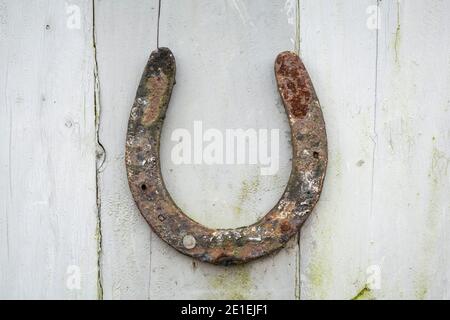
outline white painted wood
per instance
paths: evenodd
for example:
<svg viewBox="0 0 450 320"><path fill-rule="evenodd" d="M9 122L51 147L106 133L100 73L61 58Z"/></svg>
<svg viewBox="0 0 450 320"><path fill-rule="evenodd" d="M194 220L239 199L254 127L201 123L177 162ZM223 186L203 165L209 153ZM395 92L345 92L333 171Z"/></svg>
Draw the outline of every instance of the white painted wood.
<svg viewBox="0 0 450 320"><path fill-rule="evenodd" d="M74 7L67 7L64 1L0 1L0 90L1 94L0 139L0 259L0 299L28 298L93 299L97 298L97 250L96 227L97 223L95 138L92 48L92 8L89 1L73 1Z"/></svg>
<svg viewBox="0 0 450 320"><path fill-rule="evenodd" d="M177 80L162 135L161 156L162 170L166 185L173 198L183 211L197 221L212 228L235 228L255 223L274 206L283 193L289 177L291 164L290 131L281 101L277 91L273 69L276 56L282 51L294 49L295 29L295 1L284 4L254 1L224 1L216 4L206 1L184 1L182 5L177 1L163 1L160 39L161 45L171 48L177 60ZM180 128L187 129L194 141L194 125L195 121L201 121L204 132L211 128L218 130L225 138L227 129L257 130L262 129L279 129L279 169L270 175L262 175L258 165L212 165L200 164L178 165L171 159L171 151L179 141L171 141L172 132ZM224 146L224 153L231 152Z"/></svg>
<svg viewBox="0 0 450 320"><path fill-rule="evenodd" d="M100 126L99 139L106 151L106 158L99 175L99 192L101 200L102 244L102 282L105 299L149 299L150 275L150 228L136 208L128 186L124 159L126 131L130 110L143 69L150 53L156 46L156 31L157 1L95 1L97 46L97 58L99 69L100 93Z"/></svg>
<svg viewBox="0 0 450 320"><path fill-rule="evenodd" d="M276 5L270 1L227 1L223 2L193 1L162 1L160 45L170 47L177 58L177 81L163 132L161 155L165 182L176 202L197 221L215 227L234 227L249 224L255 221L275 204L286 185L290 169L289 127L277 92L273 72L273 62L280 51L294 49L296 3L292 1ZM101 97L101 122L100 139L106 150L106 161L101 174L101 183L103 246L103 286L106 298L269 298L295 298L296 294L298 251L295 238L288 249L275 257L239 268L222 268L194 262L166 246L150 230L135 207L128 188L123 160L125 135L129 112L142 71L149 54L155 48L156 2L138 1L132 4L98 1L96 10ZM204 128L229 129L280 129L280 169L276 176L260 177L258 165L174 165L170 157L172 147L171 132L177 128L192 130L194 120L202 120Z"/></svg>
<svg viewBox="0 0 450 320"><path fill-rule="evenodd" d="M376 1L310 1L302 0L300 6L301 54L310 73L323 110L326 123L329 149L329 165L322 195L313 215L301 230L301 299L327 299L331 298L348 299L357 293L364 285L366 277L365 272L368 261L368 220L370 207L372 163L376 57L376 30L368 28L366 23L369 16L366 11L369 6L376 5Z"/></svg>
<svg viewBox="0 0 450 320"><path fill-rule="evenodd" d="M448 3L441 1L381 1L378 33L365 28L365 18L371 27L374 1L360 2L337 1L333 6L326 6L324 1L306 1L302 0L300 21L302 52L311 74L323 106L326 120L330 147L330 165L322 198L316 210L316 216L302 229L301 248L302 298L359 298L363 299L412 298L448 298L449 253L448 238L449 181L448 177L449 151L448 111L449 103L449 34ZM374 74L374 62L378 61L376 81Z"/></svg>
<svg viewBox="0 0 450 320"><path fill-rule="evenodd" d="M276 202L286 184L290 166L289 130L273 79L273 62L278 52L297 48L299 36L301 53L322 104L329 140L329 165L321 201L301 231L300 248L295 239L277 255L243 266L226 268L199 263L174 251L153 234L135 206L127 184L124 161L125 135L129 112L146 60L156 45L157 0L113 1L95 0L96 59L98 63L99 100L95 109L94 86L93 6L91 1L4 1L0 1L0 290L0 298L211 299L235 298L324 299L449 298L450 255L449 228L450 99L450 3L446 1L307 0L274 2L268 0L186 1L162 0L160 45L171 47L177 60L177 81L164 128L162 146L163 174L168 188L177 203L195 220L214 227L237 227L254 222ZM176 128L192 129L194 120L202 120L205 129L265 128L280 129L280 169L275 177L259 176L259 165L174 165L169 154L176 142L169 139ZM105 161L96 172L96 131L96 120L100 121L99 139L106 151ZM98 219L96 177L98 173L101 230L96 231ZM378 1L380 17L375 16ZM77 271L81 282L77 290Z"/></svg>
<svg viewBox="0 0 450 320"><path fill-rule="evenodd" d="M376 142L373 208L371 215L371 264L380 266L381 275L380 290L373 290L374 298L387 299L395 298L408 299L436 299L449 298L450 247L449 242L450 214L450 179L449 175L450 153L450 133L449 129L450 115L450 1L414 1L383 1L380 8L381 16L379 37L377 113L376 124Z"/></svg>
<svg viewBox="0 0 450 320"><path fill-rule="evenodd" d="M163 176L174 199L186 213L199 222L212 227L236 227L253 223L273 207L284 190L290 171L289 127L276 87L273 71L274 59L280 51L295 49L296 27L295 23L296 5L294 1L281 2L254 0L213 2L209 1L164 1L161 18L161 45L171 47L177 59L177 83L165 123L161 153ZM152 267L150 297L156 299L166 298L222 299L226 298L261 299L267 298L292 299L296 298L298 249L295 239L290 243L290 248L273 257L240 267L223 268L196 262L181 256L152 235ZM215 128L222 132L227 129L278 129L280 133L280 168L275 176L260 176L258 166L241 165L217 166L200 165L182 166L173 165L170 156L170 133L177 128L191 129L194 120L202 120L204 128Z"/></svg>

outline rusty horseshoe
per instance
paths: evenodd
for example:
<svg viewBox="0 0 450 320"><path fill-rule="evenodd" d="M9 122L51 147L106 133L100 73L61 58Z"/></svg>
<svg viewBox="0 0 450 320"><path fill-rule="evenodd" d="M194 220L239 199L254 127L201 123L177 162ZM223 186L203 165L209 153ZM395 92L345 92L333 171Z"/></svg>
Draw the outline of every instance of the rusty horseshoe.
<svg viewBox="0 0 450 320"><path fill-rule="evenodd" d="M319 198L324 180L327 163L327 140L324 120L318 99L307 71L298 55L292 52L283 52L278 55L275 62L275 75L278 87L290 124L293 153L291 174L286 188L280 200L261 220L251 225L234 229L213 229L204 226L187 217L174 202L165 187L161 172L159 155L161 131L175 81L176 66L174 56L168 48L159 48L152 52L143 73L129 119L125 155L127 172L130 189L139 210L156 234L175 249L184 254L209 263L226 265L243 263L279 250L296 234L313 209Z"/></svg>

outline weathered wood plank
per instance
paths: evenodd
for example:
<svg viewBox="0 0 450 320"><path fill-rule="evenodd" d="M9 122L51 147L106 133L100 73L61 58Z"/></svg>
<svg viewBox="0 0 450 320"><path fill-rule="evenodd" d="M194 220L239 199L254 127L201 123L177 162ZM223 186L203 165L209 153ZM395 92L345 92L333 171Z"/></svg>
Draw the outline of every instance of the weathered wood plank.
<svg viewBox="0 0 450 320"><path fill-rule="evenodd" d="M450 254L449 235L449 211L450 115L450 42L449 3L437 0L379 1L380 19L376 19L377 0L353 1L301 0L297 22L297 1L169 1L163 0L160 45L172 48L178 63L177 83L164 129L161 155L165 181L176 202L193 218L210 226L235 227L254 222L274 204L286 185L290 163L289 131L273 78L273 60L279 51L296 48L301 35L301 55L310 73L323 108L328 131L330 163L321 201L301 233L301 251L295 239L281 253L245 266L228 268L200 264L175 252L152 233L136 209L128 189L123 156L128 115L145 62L156 45L157 1L95 1L95 26L100 92L97 110L94 101L93 10L92 1L0 1L0 147L0 298L97 298L132 298L151 299L195 298L382 298L449 298ZM260 176L259 165L175 165L171 158L171 133L178 128L192 129L195 120L202 120L205 129L280 129L280 168L275 176ZM96 178L96 110L100 112L100 141L106 149L106 159L99 171L99 194L101 201L101 285L99 289Z"/></svg>
<svg viewBox="0 0 450 320"><path fill-rule="evenodd" d="M164 128L161 155L165 181L176 202L192 217L202 223L213 226L234 227L254 222L274 205L283 191L290 171L289 127L277 92L273 72L273 62L280 51L293 49L296 35L296 1L288 1L281 5L266 1L229 1L223 2L193 1L162 1L160 45L172 48L177 60L177 82ZM298 247L295 240L290 244L290 248L273 257L243 267L223 268L197 263L163 244L157 236L153 235L135 207L128 189L123 159L125 135L129 112L141 73L149 54L156 46L156 1L135 1L132 6L127 3L96 1L97 40L101 95L101 118L100 139L106 150L106 161L101 171L102 228L103 232L103 285L105 298L296 298ZM170 155L175 142L171 141L171 132L177 128L192 130L194 120L202 120L205 128L228 129L280 129L280 168L276 176L260 176L258 165L192 165L178 166L173 164Z"/></svg>
<svg viewBox="0 0 450 320"><path fill-rule="evenodd" d="M97 249L96 228L97 222L96 191L95 126L92 45L92 9L90 1L77 1L72 4L55 0L51 1L0 1L0 85L1 98L0 135L0 254L0 298L14 299L21 298L93 299L97 297Z"/></svg>
<svg viewBox="0 0 450 320"><path fill-rule="evenodd" d="M295 49L296 27L296 1L277 3L270 1L227 1L221 2L199 1L164 1L161 16L161 45L171 47L177 59L177 83L167 115L163 136L164 141L161 152L163 174L169 191L183 210L198 222L214 227L237 227L255 222L274 205L284 190L290 171L289 127L277 91L273 71L274 59L280 51ZM245 298L269 298L292 299L296 298L298 249L295 239L290 245L290 249L282 251L278 255L240 267L224 268L197 263L176 253L152 234L152 253L151 298L192 298L196 299ZM178 128L186 128L191 132L195 120L201 120L205 129L213 128L223 132L227 129L278 129L280 133L279 169L275 175L261 176L258 165L176 165L170 160L171 150L175 142L170 141L171 133Z"/></svg>
<svg viewBox="0 0 450 320"><path fill-rule="evenodd" d="M381 273L380 289L372 292L374 298L431 299L449 298L450 245L448 232L450 225L450 203L449 199L450 189L449 169L450 159L450 133L449 129L450 115L450 21L449 17L450 5L449 1L382 1L380 7L381 16L379 37L377 110L376 131L377 136L373 202L371 221L371 264L379 265Z"/></svg>
<svg viewBox="0 0 450 320"><path fill-rule="evenodd" d="M314 7L307 2L301 1L302 52L306 62L311 44L320 43L317 51L310 55L315 59L331 56L330 64L320 65L320 69L330 70L328 79L333 79L331 88L315 82L327 121L331 156L326 187L317 211L317 218L302 230L301 247L302 298L309 298L437 298L448 298L449 252L447 229L449 225L448 214L449 204L447 195L449 191L448 167L449 161L449 41L448 4L441 1L423 2L418 1L380 2L377 37L375 41L377 48L376 91L371 83L373 72L373 48L368 48L367 53L361 51L361 47L374 42L373 35L368 35L363 28L363 21L341 17L343 12L366 12L373 16L373 3L339 3L327 10L322 2L314 2ZM364 163L357 161L367 171L363 172L353 166L352 149L359 146L365 149ZM351 105L367 104L369 108L362 107L355 124ZM341 34L340 23L357 24ZM315 20L318 32L311 41L304 38L312 34ZM330 22L334 31L322 31ZM329 122L333 110L337 121ZM371 107L370 92L376 93ZM373 147L373 160L370 159L370 146ZM367 57L367 66L359 65ZM342 102L336 103L337 97L344 97ZM323 44L332 45L330 52ZM346 82L357 80L359 85ZM330 108L338 104L342 109ZM345 140L337 139L344 134ZM345 169L339 169L345 163Z"/></svg>
<svg viewBox="0 0 450 320"><path fill-rule="evenodd" d="M309 71L322 106L327 130L329 150L329 165L321 198L313 214L302 229L300 242L301 250L301 299L350 299L366 285L366 269L369 265L368 241L373 153L376 55L376 19L372 16L376 9L376 0L360 1L318 1L300 0L301 55Z"/></svg>

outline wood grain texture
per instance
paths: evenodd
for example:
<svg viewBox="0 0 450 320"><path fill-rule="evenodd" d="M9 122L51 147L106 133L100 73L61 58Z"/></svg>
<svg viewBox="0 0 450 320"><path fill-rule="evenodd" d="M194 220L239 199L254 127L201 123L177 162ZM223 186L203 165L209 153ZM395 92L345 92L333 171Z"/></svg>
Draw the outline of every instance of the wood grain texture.
<svg viewBox="0 0 450 320"><path fill-rule="evenodd" d="M96 189L95 129L92 57L92 8L89 1L77 1L76 5L79 15L75 18L62 1L0 1L0 90L1 94L0 139L0 289L0 299L26 299L73 299L77 298L92 299L97 298L97 249L96 228L97 222Z"/></svg>
<svg viewBox="0 0 450 320"><path fill-rule="evenodd" d="M100 124L99 139L106 151L105 161L99 173L99 194L101 201L102 249L101 261L102 271L102 284L105 299L146 299L150 297L151 255L151 235L149 227L136 208L128 186L124 156L127 125L130 111L143 69L151 52L156 46L156 31L157 1L133 1L133 3L122 1L95 1L96 36L97 58L99 70L100 108Z"/></svg>
<svg viewBox="0 0 450 320"><path fill-rule="evenodd" d="M397 298L408 299L436 299L449 298L450 247L449 242L450 212L450 179L449 175L450 153L449 109L450 105L450 3L446 1L414 1L382 1L380 5L380 22L378 60L378 79L376 133L377 137L374 170L374 184L371 219L371 264L379 265L381 274L380 288L372 292L374 298L385 299Z"/></svg>
<svg viewBox="0 0 450 320"><path fill-rule="evenodd" d="M368 258L368 219L370 211L373 141L373 127L376 63L376 30L369 29L366 24L367 17L366 10L370 5L376 5L376 1L332 1L310 1L302 0L300 8L301 54L310 73L322 106L327 129L329 152L329 164L323 192L315 212L301 230L301 299L349 299L365 285Z"/></svg>
<svg viewBox="0 0 450 320"><path fill-rule="evenodd" d="M162 155L164 179L177 204L193 218L207 225L235 227L253 223L270 208L284 191L290 168L289 129L273 78L273 61L280 51L297 48L309 72L322 106L328 132L329 162L322 198L301 232L299 246L296 238L279 254L243 266L227 268L201 264L176 252L153 234L135 206L128 187L124 161L125 136L129 113L146 60L156 45L157 0L114 1L98 0L49 1L0 0L0 239L0 298L210 299L239 298L319 299L323 298L356 299L449 299L450 255L449 235L450 93L450 2L439 0L378 0L198 1L162 0L160 45L171 47L177 60L177 81L163 132ZM202 120L204 129L266 128L280 130L280 168L276 176L260 176L259 165L173 165L171 133L178 128L192 129L195 120ZM106 151L104 162L99 152L98 139ZM79 271L80 287L75 282Z"/></svg>
<svg viewBox="0 0 450 320"><path fill-rule="evenodd" d="M290 172L290 157L289 126L277 91L274 74L274 62L278 52L295 49L295 1L277 3L267 1L214 1L165 1L162 10L160 45L172 48L177 61L177 81L167 115L162 137L166 142L161 145L162 172L169 192L185 212L196 220L209 226L236 227L252 223L271 209L283 192ZM151 298L236 299L250 299L265 298L294 299L296 295L297 279L298 247L295 238L290 242L289 248L274 256L239 267L226 268L197 263L176 253L152 234L152 253ZM185 128L191 131L195 120L201 120L205 129L214 128L222 132L227 129L278 129L280 133L280 168L276 175L261 177L258 165L196 165L174 166L169 154L174 143L169 140L172 132L177 128Z"/></svg>
<svg viewBox="0 0 450 320"><path fill-rule="evenodd" d="M449 185L448 170L450 148L448 127L449 115L449 40L448 3L443 1L384 1L378 3L379 16L377 28L372 28L375 1L335 1L333 6L326 6L327 1L309 1L301 0L301 49L321 100L329 134L330 162L325 188L317 210L317 217L302 229L301 248L302 298L379 299L406 298L448 298L449 252L447 231L449 226Z"/></svg>

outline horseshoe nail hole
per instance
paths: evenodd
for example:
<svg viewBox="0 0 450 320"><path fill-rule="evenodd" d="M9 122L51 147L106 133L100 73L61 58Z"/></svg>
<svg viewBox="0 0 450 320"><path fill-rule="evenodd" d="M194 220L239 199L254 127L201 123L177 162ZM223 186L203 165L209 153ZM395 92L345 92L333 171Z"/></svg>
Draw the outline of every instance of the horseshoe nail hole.
<svg viewBox="0 0 450 320"><path fill-rule="evenodd" d="M319 157L319 153L315 151L313 153L313 157L316 159L320 158Z"/></svg>
<svg viewBox="0 0 450 320"><path fill-rule="evenodd" d="M147 189L147 188L146 184L142 184L141 186L141 190L144 191L148 190Z"/></svg>
<svg viewBox="0 0 450 320"><path fill-rule="evenodd" d="M196 245L196 239L191 235L185 235L183 238L182 243L183 241L183 246L187 249L193 249Z"/></svg>

